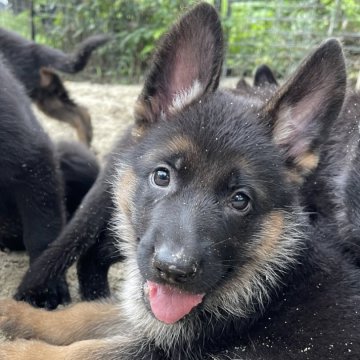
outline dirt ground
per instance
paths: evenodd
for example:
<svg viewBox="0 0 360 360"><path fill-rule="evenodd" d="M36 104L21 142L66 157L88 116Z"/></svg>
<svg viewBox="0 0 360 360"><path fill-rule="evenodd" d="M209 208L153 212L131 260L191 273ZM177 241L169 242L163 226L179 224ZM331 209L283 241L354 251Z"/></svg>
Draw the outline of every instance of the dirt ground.
<svg viewBox="0 0 360 360"><path fill-rule="evenodd" d="M92 117L94 132L92 147L101 160L110 150L112 145L115 140L133 120L133 105L141 89L141 85L103 85L87 83L83 83L67 82L66 85L74 99L79 103L87 107ZM22 277L28 267L28 258L26 254L13 252L11 253L4 253L0 252L0 299L12 296L15 292L16 288L19 284ZM35 108L34 109L36 115L55 142L62 139L70 140L71 139L76 140L76 135L74 130L68 125L47 117ZM78 288L76 274L73 266L68 273L67 277L73 302L78 300ZM121 282L121 264L117 264L112 267L110 271L110 283L113 289L117 288ZM223 86L233 87L237 79L227 79L223 82Z"/></svg>

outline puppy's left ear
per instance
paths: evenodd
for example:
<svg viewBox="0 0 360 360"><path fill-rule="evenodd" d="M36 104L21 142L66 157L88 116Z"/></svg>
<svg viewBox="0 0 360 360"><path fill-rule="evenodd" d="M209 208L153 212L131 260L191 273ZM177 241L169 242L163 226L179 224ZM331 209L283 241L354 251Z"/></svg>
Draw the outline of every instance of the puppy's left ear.
<svg viewBox="0 0 360 360"><path fill-rule="evenodd" d="M271 69L265 64L263 64L257 68L254 77L254 81L253 85L258 87L262 87L268 85L278 85L277 81Z"/></svg>
<svg viewBox="0 0 360 360"><path fill-rule="evenodd" d="M202 3L193 8L180 19L163 38L155 54L142 92L136 104L135 115L138 123L149 124L156 122L161 117L166 117L177 112L206 93L214 91L218 87L223 59L223 36L220 21L216 11L210 4Z"/></svg>
<svg viewBox="0 0 360 360"><path fill-rule="evenodd" d="M271 130L274 143L279 147L284 154L287 165L300 181L310 172L317 167L320 144L324 142L333 123L340 113L346 90L346 68L341 45L337 40L331 39L325 42L303 61L296 73L279 89L261 111L261 115L269 126Z"/></svg>

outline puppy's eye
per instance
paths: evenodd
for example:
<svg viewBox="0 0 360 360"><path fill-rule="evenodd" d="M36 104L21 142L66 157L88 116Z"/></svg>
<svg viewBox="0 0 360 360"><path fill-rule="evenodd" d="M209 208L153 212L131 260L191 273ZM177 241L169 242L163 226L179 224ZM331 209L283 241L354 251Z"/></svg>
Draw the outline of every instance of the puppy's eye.
<svg viewBox="0 0 360 360"><path fill-rule="evenodd" d="M235 209L241 211L245 211L248 209L250 202L250 198L244 193L240 191L238 191L232 195L231 200L230 198L231 206Z"/></svg>
<svg viewBox="0 0 360 360"><path fill-rule="evenodd" d="M168 169L164 168L157 168L153 174L153 180L154 184L160 187L166 187L169 185L170 181L170 173Z"/></svg>

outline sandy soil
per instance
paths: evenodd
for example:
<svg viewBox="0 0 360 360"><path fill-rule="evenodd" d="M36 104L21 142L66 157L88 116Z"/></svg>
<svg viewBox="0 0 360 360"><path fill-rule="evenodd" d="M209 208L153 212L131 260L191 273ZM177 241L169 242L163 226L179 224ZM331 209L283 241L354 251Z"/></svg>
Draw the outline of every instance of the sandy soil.
<svg viewBox="0 0 360 360"><path fill-rule="evenodd" d="M94 131L94 135L92 147L101 160L109 151L112 145L115 140L133 120L132 116L134 103L141 89L141 85L132 85L128 86L120 85L103 85L87 83L81 83L67 82L66 85L72 96L78 103L86 106L91 114ZM28 266L28 259L25 253L0 253L0 298L11 297L14 293L20 281ZM55 142L62 139L70 140L71 139L76 140L76 135L74 130L68 125L47 117L35 108L34 109L36 115ZM76 275L74 267L70 269L67 275L70 291L73 301L78 301L78 287ZM121 283L121 264L115 264L110 271L110 283L113 289L117 288ZM237 79L227 79L223 82L223 86L233 87Z"/></svg>

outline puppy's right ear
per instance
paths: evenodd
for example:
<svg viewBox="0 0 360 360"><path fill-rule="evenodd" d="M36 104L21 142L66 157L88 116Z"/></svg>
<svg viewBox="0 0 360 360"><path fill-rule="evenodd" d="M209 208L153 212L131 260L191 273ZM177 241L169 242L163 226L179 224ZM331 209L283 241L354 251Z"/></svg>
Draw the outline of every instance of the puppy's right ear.
<svg viewBox="0 0 360 360"><path fill-rule="evenodd" d="M138 124L147 124L156 122L161 117L168 118L205 94L214 91L218 87L223 59L223 36L220 21L216 10L210 5L206 3L201 3L184 15L170 30L163 38L155 54L142 92L136 104L135 115Z"/></svg>
<svg viewBox="0 0 360 360"><path fill-rule="evenodd" d="M278 85L278 84L274 75L272 71L267 65L263 64L264 65L259 66L256 70L254 78L254 83L253 85L258 87L262 87L266 85Z"/></svg>

